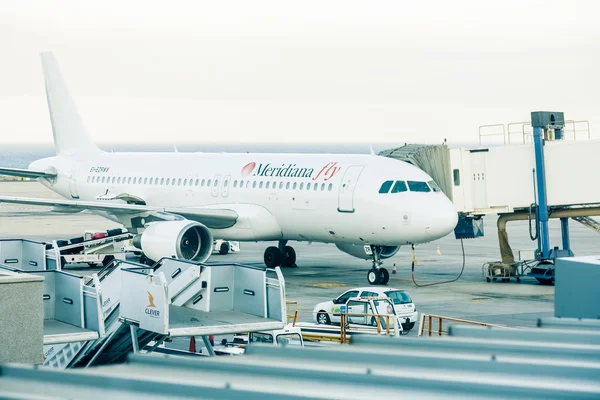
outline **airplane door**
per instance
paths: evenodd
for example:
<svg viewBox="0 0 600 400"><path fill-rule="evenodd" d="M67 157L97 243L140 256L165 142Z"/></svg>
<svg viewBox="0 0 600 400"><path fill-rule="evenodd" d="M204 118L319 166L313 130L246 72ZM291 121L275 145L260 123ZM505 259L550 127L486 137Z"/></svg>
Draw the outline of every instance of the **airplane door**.
<svg viewBox="0 0 600 400"><path fill-rule="evenodd" d="M221 193L223 197L227 197L228 196L229 188L230 184L231 186L231 177L230 175L226 175L224 178L222 189Z"/></svg>
<svg viewBox="0 0 600 400"><path fill-rule="evenodd" d="M76 167L73 167L69 178L69 186L71 197L75 199L79 199L79 196L77 191L75 173L76 171Z"/></svg>
<svg viewBox="0 0 600 400"><path fill-rule="evenodd" d="M219 190L219 186L221 183L220 181L221 175L215 175L213 180L212 183L211 193L213 197L217 197L218 195Z"/></svg>
<svg viewBox="0 0 600 400"><path fill-rule="evenodd" d="M355 211L353 201L353 196L357 181L364 167L364 166L355 165L349 167L345 173L340 186L338 198L338 212L347 212L351 213Z"/></svg>

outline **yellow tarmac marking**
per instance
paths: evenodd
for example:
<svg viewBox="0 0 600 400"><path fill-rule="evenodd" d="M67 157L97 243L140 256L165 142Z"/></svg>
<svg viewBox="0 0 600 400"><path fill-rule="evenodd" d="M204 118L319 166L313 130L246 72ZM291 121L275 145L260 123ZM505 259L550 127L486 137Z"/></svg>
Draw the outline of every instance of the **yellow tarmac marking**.
<svg viewBox="0 0 600 400"><path fill-rule="evenodd" d="M312 287L331 288L336 287L340 287L347 286L347 284L341 283L315 283L311 284L307 284L306 286Z"/></svg>
<svg viewBox="0 0 600 400"><path fill-rule="evenodd" d="M476 299L471 299L468 301L473 302L479 302L491 300L491 298L474 298Z"/></svg>

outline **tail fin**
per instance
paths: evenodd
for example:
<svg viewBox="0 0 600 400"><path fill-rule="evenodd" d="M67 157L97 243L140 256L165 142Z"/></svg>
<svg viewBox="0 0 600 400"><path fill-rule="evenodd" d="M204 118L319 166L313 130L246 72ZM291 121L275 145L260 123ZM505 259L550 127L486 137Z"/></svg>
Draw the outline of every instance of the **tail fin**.
<svg viewBox="0 0 600 400"><path fill-rule="evenodd" d="M54 56L52 52L44 52L40 54L41 56L42 66L44 74L46 94L51 122L53 131L54 141L57 155L61 154L66 155L80 153L96 153L101 151L90 139L83 125L81 118L66 86L57 64Z"/></svg>

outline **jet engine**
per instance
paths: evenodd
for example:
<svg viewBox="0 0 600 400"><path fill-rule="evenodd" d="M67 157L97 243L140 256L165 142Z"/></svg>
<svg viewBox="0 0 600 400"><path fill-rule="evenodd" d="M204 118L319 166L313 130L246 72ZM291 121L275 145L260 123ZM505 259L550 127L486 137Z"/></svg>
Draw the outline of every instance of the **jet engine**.
<svg viewBox="0 0 600 400"><path fill-rule="evenodd" d="M149 259L156 261L164 257L171 257L179 259L201 262L206 261L212 253L213 245L213 238L211 233L207 227L197 222L188 220L182 220L180 221L171 221L155 222L148 225L142 233L134 237L133 241L133 245L142 250Z"/></svg>
<svg viewBox="0 0 600 400"><path fill-rule="evenodd" d="M372 259L372 256L366 253L364 245L346 244L336 244L336 247L340 250L348 254L358 258L367 259ZM379 252L380 259L386 259L394 256L399 250L401 246L375 246L375 251Z"/></svg>

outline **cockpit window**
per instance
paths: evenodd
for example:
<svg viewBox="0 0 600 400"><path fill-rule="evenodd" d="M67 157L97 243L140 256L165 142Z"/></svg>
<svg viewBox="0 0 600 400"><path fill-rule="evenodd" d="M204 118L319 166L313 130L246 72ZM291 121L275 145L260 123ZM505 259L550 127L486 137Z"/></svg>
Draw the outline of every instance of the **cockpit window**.
<svg viewBox="0 0 600 400"><path fill-rule="evenodd" d="M429 185L434 192L441 192L441 190L440 188L435 181L432 180L428 182Z"/></svg>
<svg viewBox="0 0 600 400"><path fill-rule="evenodd" d="M430 192L431 190L427 184L426 182L408 181L408 186L411 192Z"/></svg>
<svg viewBox="0 0 600 400"><path fill-rule="evenodd" d="M394 193L405 192L408 190L407 187L406 182L402 181L396 181L392 189L391 193Z"/></svg>
<svg viewBox="0 0 600 400"><path fill-rule="evenodd" d="M389 180L391 181L385 181L381 186L379 190L379 193L388 193L393 183L393 181Z"/></svg>

